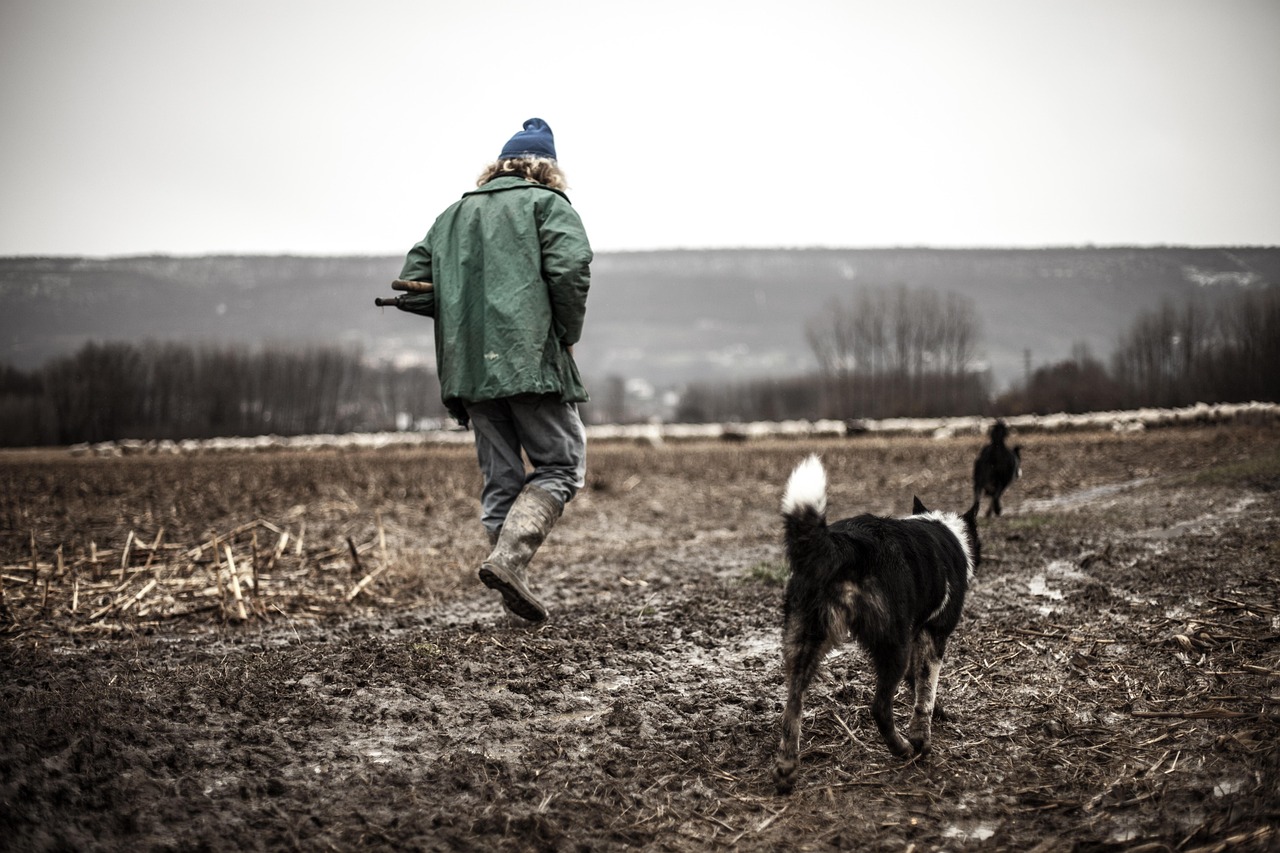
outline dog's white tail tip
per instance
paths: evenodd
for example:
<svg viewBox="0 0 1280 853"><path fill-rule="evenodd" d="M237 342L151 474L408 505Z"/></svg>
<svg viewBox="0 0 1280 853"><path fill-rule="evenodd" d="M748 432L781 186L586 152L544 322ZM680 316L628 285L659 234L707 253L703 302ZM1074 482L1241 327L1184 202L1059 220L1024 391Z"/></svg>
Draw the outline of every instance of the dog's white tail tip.
<svg viewBox="0 0 1280 853"><path fill-rule="evenodd" d="M812 454L796 466L789 478L782 501L782 512L786 515L793 515L807 508L811 509L821 516L826 513L826 499L827 481L824 469L817 454Z"/></svg>

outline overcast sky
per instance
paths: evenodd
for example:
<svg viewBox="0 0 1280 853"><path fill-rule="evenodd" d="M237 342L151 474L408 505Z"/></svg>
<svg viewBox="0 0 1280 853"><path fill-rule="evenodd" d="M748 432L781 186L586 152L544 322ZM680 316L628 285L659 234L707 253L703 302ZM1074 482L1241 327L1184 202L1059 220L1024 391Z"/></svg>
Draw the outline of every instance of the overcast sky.
<svg viewBox="0 0 1280 853"><path fill-rule="evenodd" d="M403 253L473 180L528 116L549 121L575 202L597 251L687 247L800 246L1280 245L1280 3L1275 0L856 0L757 2L550 0L519 2L388 0L0 0L0 254Z"/></svg>

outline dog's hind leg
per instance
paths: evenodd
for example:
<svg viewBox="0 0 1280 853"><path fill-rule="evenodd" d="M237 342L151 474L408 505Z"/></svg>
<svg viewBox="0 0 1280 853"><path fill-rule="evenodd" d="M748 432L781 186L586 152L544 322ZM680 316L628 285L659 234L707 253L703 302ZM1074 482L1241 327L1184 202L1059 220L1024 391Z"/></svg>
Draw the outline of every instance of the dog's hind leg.
<svg viewBox="0 0 1280 853"><path fill-rule="evenodd" d="M908 732L908 737L911 745L918 754L927 755L931 748L931 720L936 715L943 716L937 704L936 692L941 663L941 649L929 631L921 631L913 641L911 666L914 673L915 692L913 713Z"/></svg>
<svg viewBox="0 0 1280 853"><path fill-rule="evenodd" d="M915 702L917 680L916 673L918 667L915 655L917 646L913 645L912 657L904 680L912 702ZM935 721L945 722L950 719L944 708L941 699L937 697L935 692L935 697L932 716Z"/></svg>
<svg viewBox="0 0 1280 853"><path fill-rule="evenodd" d="M782 721L782 730L774 773L775 782L778 793L789 793L793 788L799 765L798 756L804 693L815 675L822 660L829 648L829 644L823 641L808 642L792 637L786 641L784 649L784 667L788 680L787 700Z"/></svg>
<svg viewBox="0 0 1280 853"><path fill-rule="evenodd" d="M893 702L894 696L908 668L910 651L908 642L886 644L870 650L877 676L877 685L871 708L872 715L886 744L895 755L905 758L912 756L912 745L897 731L893 717Z"/></svg>

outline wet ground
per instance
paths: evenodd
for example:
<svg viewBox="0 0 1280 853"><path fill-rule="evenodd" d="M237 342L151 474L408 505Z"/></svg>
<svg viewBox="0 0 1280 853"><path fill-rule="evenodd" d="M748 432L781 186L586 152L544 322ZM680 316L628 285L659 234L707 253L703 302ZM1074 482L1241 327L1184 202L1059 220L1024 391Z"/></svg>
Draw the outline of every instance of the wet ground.
<svg viewBox="0 0 1280 853"><path fill-rule="evenodd" d="M1007 494L1005 516L980 521L985 556L944 664L940 692L953 719L935 725L932 755L907 763L888 753L869 718L870 673L857 649L832 654L807 701L799 783L790 796L777 796L770 777L783 693L779 646L782 558L778 503L788 471L809 451L821 452L829 472L831 516L907 512L914 493L934 508L964 510L977 437L592 446L589 482L535 561L534 580L552 615L538 628L511 619L473 576L483 552L474 457L466 448L97 459L36 452L0 454L4 634L0 654L0 847L19 850L730 850L1280 850L1280 428L1235 426L1126 434L1022 435L1024 476Z"/></svg>

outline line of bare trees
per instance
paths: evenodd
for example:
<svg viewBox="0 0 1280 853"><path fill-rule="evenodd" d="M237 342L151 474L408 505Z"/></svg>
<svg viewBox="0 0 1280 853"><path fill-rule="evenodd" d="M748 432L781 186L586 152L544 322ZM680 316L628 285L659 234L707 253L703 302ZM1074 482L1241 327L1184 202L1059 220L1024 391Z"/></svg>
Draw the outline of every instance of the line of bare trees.
<svg viewBox="0 0 1280 853"><path fill-rule="evenodd" d="M835 301L807 324L807 337L821 368L816 375L715 385L700 383L686 389L676 419L686 421L774 420L788 418L867 418L977 414L1075 413L1150 406L1182 406L1202 402L1280 401L1280 287L1245 288L1227 298L1171 301L1139 317L1119 340L1108 365L1079 343L1069 358L1037 368L1014 388L992 400L986 373L975 369L981 338L974 305L963 297L901 287L862 291L844 302Z"/></svg>
<svg viewBox="0 0 1280 853"><path fill-rule="evenodd" d="M322 434L393 429L407 421L445 416L434 371L426 367L397 368L364 364L359 350L335 347L253 349L150 342L146 343L88 343L72 355L55 360L31 373L0 367L0 443L9 446L68 444L125 438L178 439L229 436Z"/></svg>
<svg viewBox="0 0 1280 853"><path fill-rule="evenodd" d="M1248 288L1227 299L1169 302L1137 319L1112 353L1110 369L1081 344L1066 360L1037 368L1016 388L992 400L987 373L976 368L981 328L972 302L962 296L898 287L860 291L846 301L835 301L807 324L806 333L821 368L812 375L731 383L697 383L685 390L675 419L686 422L1077 412L1197 403L1280 399L1280 288ZM357 350L329 346L300 349L195 346L176 343L94 343L29 373L0 365L0 446L28 446L90 442L120 438L175 439L221 436L322 434L404 428L425 419L446 419L433 369L368 365Z"/></svg>
<svg viewBox="0 0 1280 853"><path fill-rule="evenodd" d="M1280 288L1265 287L1240 290L1228 298L1215 301L1195 297L1179 304L1168 300L1157 309L1140 316L1120 339L1111 357L1110 370L1083 345L1077 345L1070 359L1036 369L1024 383L995 401L994 409L1008 414L1095 411L1123 408L1184 406L1200 402L1280 401L1280 316Z"/></svg>
<svg viewBox="0 0 1280 853"><path fill-rule="evenodd" d="M834 299L806 324L806 337L820 367L815 375L716 385L697 383L685 391L676 418L685 421L772 420L791 418L847 418L920 417L983 413L989 404L988 376L975 368L982 331L973 301L961 295L900 286L859 290L846 300Z"/></svg>
<svg viewBox="0 0 1280 853"><path fill-rule="evenodd" d="M886 288L868 288L854 293L848 301L832 300L824 312L806 324L806 337L818 361L823 383L822 415L851 417L926 416L977 412L986 403L987 391L984 377L973 370L981 331L973 300L960 295L898 285Z"/></svg>
<svg viewBox="0 0 1280 853"><path fill-rule="evenodd" d="M1277 399L1280 393L1280 289L1242 290L1231 299L1213 304L1194 298L1179 306L1171 302L1140 318L1122 341L1113 358L1113 375L1133 400L1142 399L1149 405L1176 406L1208 399L1223 402Z"/></svg>

